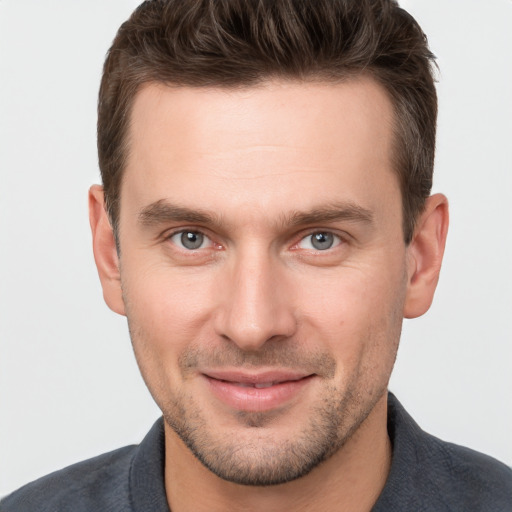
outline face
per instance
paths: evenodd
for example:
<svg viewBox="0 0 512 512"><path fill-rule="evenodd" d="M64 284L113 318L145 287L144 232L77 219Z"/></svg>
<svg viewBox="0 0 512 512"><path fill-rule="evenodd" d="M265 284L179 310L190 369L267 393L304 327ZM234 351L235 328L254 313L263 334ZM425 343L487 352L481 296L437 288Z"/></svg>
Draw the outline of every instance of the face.
<svg viewBox="0 0 512 512"><path fill-rule="evenodd" d="M178 436L204 465L223 479L250 485L278 484L300 477L341 449L384 396L398 346L406 291L406 249L403 239L399 184L391 166L392 108L384 90L367 78L338 84L275 82L240 90L174 88L151 84L138 93L133 107L129 155L122 185L119 230L122 297L137 361L150 391L163 412L170 436Z"/></svg>

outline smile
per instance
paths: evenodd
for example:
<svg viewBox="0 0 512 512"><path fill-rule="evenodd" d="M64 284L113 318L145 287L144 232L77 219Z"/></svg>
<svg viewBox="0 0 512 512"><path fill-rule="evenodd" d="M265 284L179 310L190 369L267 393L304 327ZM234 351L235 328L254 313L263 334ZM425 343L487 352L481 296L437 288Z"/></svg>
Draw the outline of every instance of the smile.
<svg viewBox="0 0 512 512"><path fill-rule="evenodd" d="M300 395L307 386L311 384L314 379L315 375L307 375L290 372L267 372L259 374L251 374L240 372L207 371L203 375L212 394L225 405L238 411L259 412L269 411L289 404Z"/></svg>

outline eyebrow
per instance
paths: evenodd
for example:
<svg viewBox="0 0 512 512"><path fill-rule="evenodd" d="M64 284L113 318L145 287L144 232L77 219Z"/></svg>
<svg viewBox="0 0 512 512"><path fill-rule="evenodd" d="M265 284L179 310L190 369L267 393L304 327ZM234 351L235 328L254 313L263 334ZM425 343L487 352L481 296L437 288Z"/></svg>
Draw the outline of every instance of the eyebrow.
<svg viewBox="0 0 512 512"><path fill-rule="evenodd" d="M283 215L277 223L279 226L286 227L346 221L360 223L369 225L373 223L373 215L372 211L354 203L333 203L306 211L296 211ZM221 226L225 224L219 215L199 209L192 209L171 203L165 199L161 199L141 209L138 216L140 223L144 226L149 227L169 222L183 222L215 226Z"/></svg>
<svg viewBox="0 0 512 512"><path fill-rule="evenodd" d="M296 211L290 216L285 218L285 224L289 224L293 226L302 225L327 223L339 221L348 221L369 224L373 224L373 215L372 211L356 204L350 203L335 203L305 212Z"/></svg>
<svg viewBox="0 0 512 512"><path fill-rule="evenodd" d="M148 227L168 222L184 222L206 224L211 225L223 223L218 215L209 213L200 209L192 209L173 204L164 199L161 199L143 208L138 215L140 224Z"/></svg>

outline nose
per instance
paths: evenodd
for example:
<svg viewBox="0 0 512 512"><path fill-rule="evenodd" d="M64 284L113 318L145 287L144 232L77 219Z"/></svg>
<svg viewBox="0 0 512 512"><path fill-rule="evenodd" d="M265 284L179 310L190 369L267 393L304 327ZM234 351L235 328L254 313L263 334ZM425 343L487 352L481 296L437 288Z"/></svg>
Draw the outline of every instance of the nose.
<svg viewBox="0 0 512 512"><path fill-rule="evenodd" d="M293 304L293 297L286 282L285 269L268 254L254 254L258 251L250 251L252 254L241 255L233 264L230 270L223 275L223 281L219 286L218 307L215 313L215 325L216 333L224 338L229 340L245 351L257 351L266 343L272 340L284 339L293 335L296 329L296 321Z"/></svg>

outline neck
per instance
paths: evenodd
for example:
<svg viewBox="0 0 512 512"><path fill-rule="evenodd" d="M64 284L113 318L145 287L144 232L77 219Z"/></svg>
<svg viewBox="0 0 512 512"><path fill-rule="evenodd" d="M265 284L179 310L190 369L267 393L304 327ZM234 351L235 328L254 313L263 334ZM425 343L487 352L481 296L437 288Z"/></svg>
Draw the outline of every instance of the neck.
<svg viewBox="0 0 512 512"><path fill-rule="evenodd" d="M387 432L387 393L379 401L368 417L340 450L305 476L289 483L267 487L245 486L226 481L216 476L200 463L167 424L165 424L166 453L165 482L168 503L172 512L223 512L227 510L243 510L253 512L280 512L285 509L301 512L322 510L326 512L337 511L366 512L371 510L382 490L388 475L391 461L391 445Z"/></svg>

